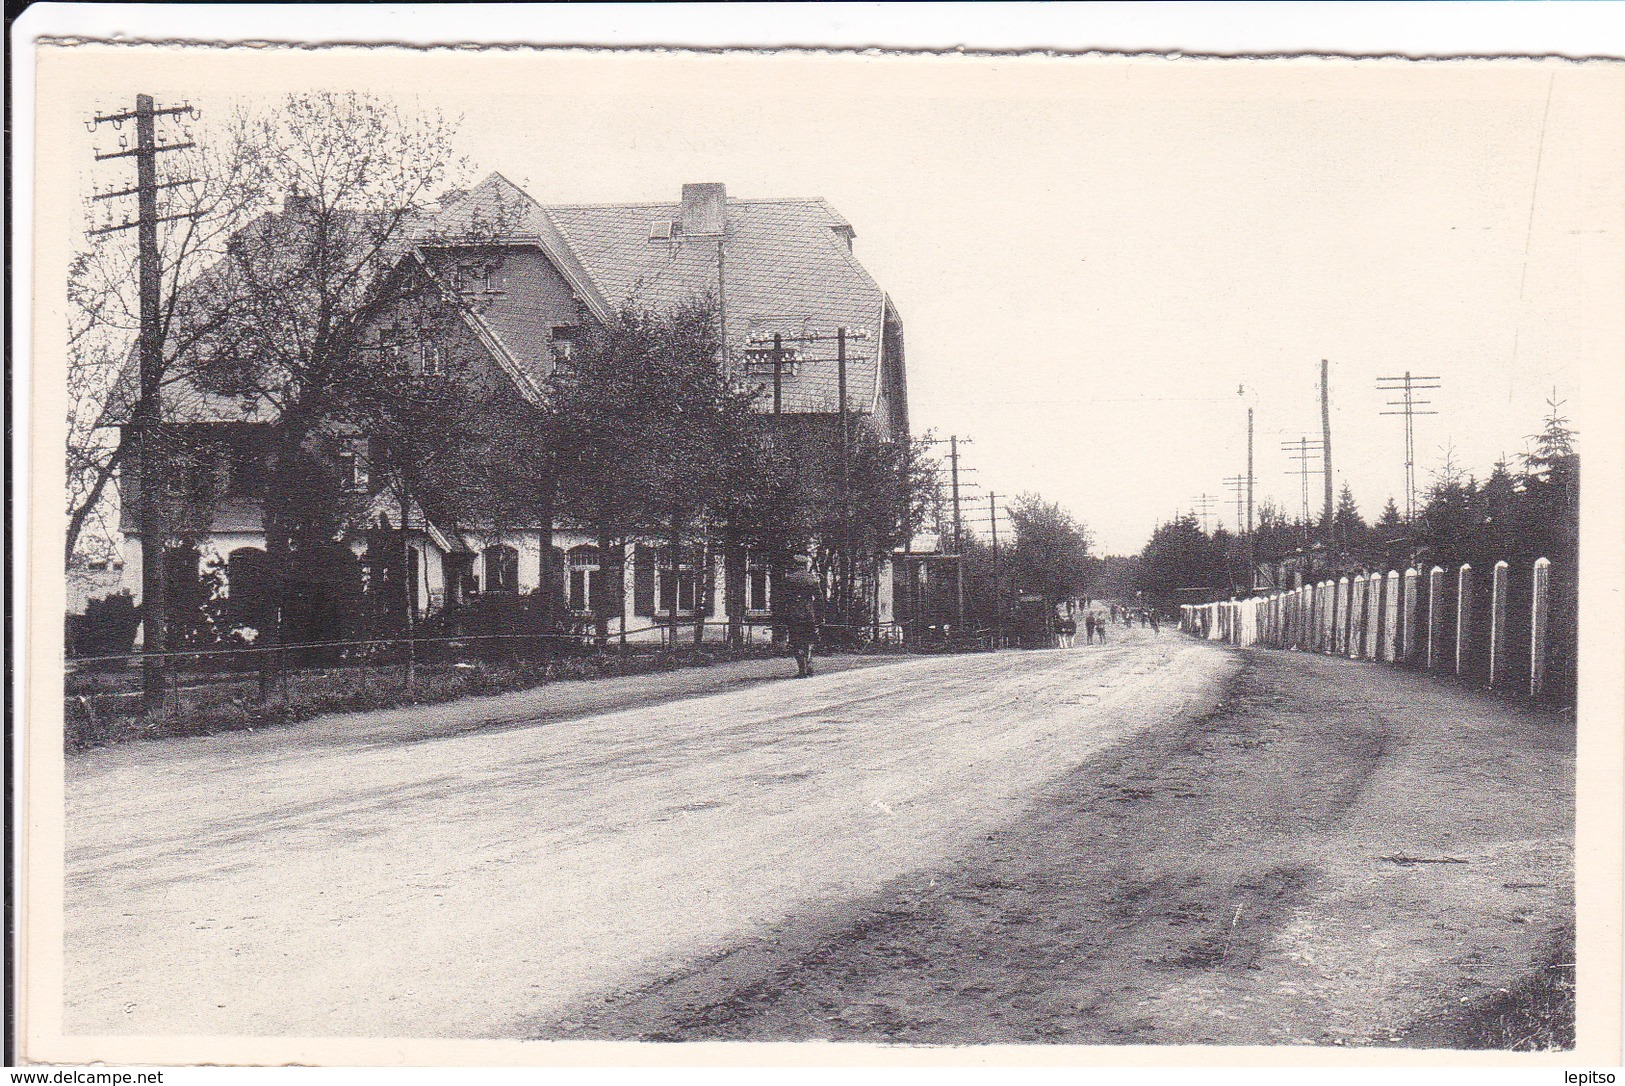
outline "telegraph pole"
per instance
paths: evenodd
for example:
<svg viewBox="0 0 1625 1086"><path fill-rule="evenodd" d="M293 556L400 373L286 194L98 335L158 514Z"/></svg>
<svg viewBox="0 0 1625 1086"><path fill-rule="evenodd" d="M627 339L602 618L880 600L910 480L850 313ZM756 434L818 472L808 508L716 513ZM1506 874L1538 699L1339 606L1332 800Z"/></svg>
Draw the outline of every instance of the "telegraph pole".
<svg viewBox="0 0 1625 1086"><path fill-rule="evenodd" d="M1232 495L1236 508L1237 535L1245 533L1245 521L1244 514L1246 495L1247 480L1246 476L1238 475L1225 478L1222 483L1232 491Z"/></svg>
<svg viewBox="0 0 1625 1086"><path fill-rule="evenodd" d="M1414 524L1416 500L1414 435L1414 417L1418 415L1437 415L1436 411L1416 410L1420 406L1433 404L1431 400L1418 400L1414 398L1414 392L1442 388L1439 376L1414 376L1407 370L1402 377L1382 377L1377 379L1378 390L1387 393L1402 392L1402 400L1387 402L1387 406L1402 408L1397 411L1381 411L1381 415L1404 415L1406 515L1408 525Z"/></svg>
<svg viewBox="0 0 1625 1086"><path fill-rule="evenodd" d="M195 146L190 140L159 146L156 133L156 118L196 112L189 105L157 109L151 96L138 93L134 110L95 117L86 124L92 132L105 122L121 129L125 120L135 121L136 147L94 156L96 161L124 158L135 159L137 182L134 188L97 195L98 200L134 195L137 201L137 218L90 231L97 235L136 227L138 248L139 331L138 348L140 396L132 417L138 449L138 518L142 551L143 711L152 715L162 710L167 640L166 544L169 533L157 495L165 473L159 463L163 441L161 404L162 332L160 317L161 260L158 245L158 223L190 217L186 214L159 216L157 203L158 189L195 183L191 180L160 183L157 178L156 155Z"/></svg>
<svg viewBox="0 0 1625 1086"><path fill-rule="evenodd" d="M1332 450L1329 403L1329 361L1324 358L1321 362L1321 407L1324 503L1323 526L1328 557L1333 552L1333 520L1334 514Z"/></svg>
<svg viewBox="0 0 1625 1086"><path fill-rule="evenodd" d="M836 358L838 395L837 420L840 455L841 501L841 536L837 566L838 605L844 617L849 610L852 563L850 548L850 478L849 433L846 384L847 344L849 340L863 340L868 338L867 330L839 327L834 334L807 334L785 337L781 332L770 336L753 336L746 343L758 349L771 346L774 366L774 415L782 414L782 380L786 338L792 343L807 344L835 341L837 346ZM797 364L826 363L831 359L797 357Z"/></svg>
<svg viewBox="0 0 1625 1086"><path fill-rule="evenodd" d="M1289 453L1289 459L1296 461L1300 465L1287 473L1299 475L1302 493L1302 518L1303 540L1306 550L1310 541L1309 520L1309 501L1308 476L1317 473L1322 469L1309 467L1312 462L1321 458L1320 442L1309 438L1305 435L1296 441L1283 443L1282 448Z"/></svg>
<svg viewBox="0 0 1625 1086"><path fill-rule="evenodd" d="M1213 503L1216 497L1205 492L1194 499L1196 505L1193 512L1201 518L1203 533L1210 533L1210 522L1213 512Z"/></svg>
<svg viewBox="0 0 1625 1086"><path fill-rule="evenodd" d="M1246 484L1246 545L1247 577L1246 584L1247 594L1251 596L1256 576L1254 538L1254 409L1249 406L1247 416L1247 461Z"/></svg>
<svg viewBox="0 0 1625 1086"><path fill-rule="evenodd" d="M773 372L774 376L773 391L773 414L777 416L782 414L782 372L784 359L782 337L781 333L775 333L773 337Z"/></svg>
<svg viewBox="0 0 1625 1086"><path fill-rule="evenodd" d="M996 494L990 490L988 494L989 510L989 520L992 544L995 645L1002 645L1002 589L1000 557L997 528L997 519Z"/></svg>
<svg viewBox="0 0 1625 1086"><path fill-rule="evenodd" d="M963 628L965 608L963 574L962 526L960 502L958 435L950 435L950 451L953 523L956 581L956 633Z"/></svg>

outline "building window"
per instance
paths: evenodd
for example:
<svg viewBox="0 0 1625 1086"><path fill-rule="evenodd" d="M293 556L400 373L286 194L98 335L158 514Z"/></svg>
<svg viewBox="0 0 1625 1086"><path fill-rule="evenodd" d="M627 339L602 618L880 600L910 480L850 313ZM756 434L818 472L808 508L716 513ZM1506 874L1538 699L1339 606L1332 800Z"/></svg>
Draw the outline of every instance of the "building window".
<svg viewBox="0 0 1625 1086"><path fill-rule="evenodd" d="M744 360L745 372L750 375L763 376L771 376L774 372L774 352L772 346L751 346L744 351ZM793 376L797 373L799 356L795 348L784 346L782 350L782 375Z"/></svg>
<svg viewBox="0 0 1625 1086"><path fill-rule="evenodd" d="M472 262L459 265L458 272L458 289L463 292L470 293L488 292L491 288L490 266L482 262Z"/></svg>
<svg viewBox="0 0 1625 1086"><path fill-rule="evenodd" d="M378 331L378 346L380 359L384 366L393 369L400 369L404 360L403 337L399 328L385 328Z"/></svg>
<svg viewBox="0 0 1625 1086"><path fill-rule="evenodd" d="M420 339L418 344L417 373L421 376L441 376L445 374L444 351L439 343L426 339Z"/></svg>
<svg viewBox="0 0 1625 1086"><path fill-rule="evenodd" d="M346 489L358 492L367 492L370 486L370 451L368 438L363 437L347 438L339 455L342 462Z"/></svg>
<svg viewBox="0 0 1625 1086"><path fill-rule="evenodd" d="M693 564L684 555L674 566L671 560L671 549L667 547L660 550L656 571L656 595L659 612L667 614L692 614L695 608L696 592L696 578Z"/></svg>
<svg viewBox="0 0 1625 1086"><path fill-rule="evenodd" d="M551 338L551 343L554 356L557 361L566 361L574 357L579 336L579 329L575 326L557 326L552 329Z"/></svg>
<svg viewBox="0 0 1625 1086"><path fill-rule="evenodd" d="M485 577L485 593L490 594L518 594L518 553L516 549L505 544L498 544L485 549L483 554Z"/></svg>
<svg viewBox="0 0 1625 1086"><path fill-rule="evenodd" d="M583 545L574 548L569 552L568 587L569 608L574 612L583 613L592 611L600 582L601 571L599 550L595 546Z"/></svg>
<svg viewBox="0 0 1625 1086"><path fill-rule="evenodd" d="M765 612L771 610L771 587L770 566L765 557L754 554L747 555L745 586L745 606L748 611Z"/></svg>

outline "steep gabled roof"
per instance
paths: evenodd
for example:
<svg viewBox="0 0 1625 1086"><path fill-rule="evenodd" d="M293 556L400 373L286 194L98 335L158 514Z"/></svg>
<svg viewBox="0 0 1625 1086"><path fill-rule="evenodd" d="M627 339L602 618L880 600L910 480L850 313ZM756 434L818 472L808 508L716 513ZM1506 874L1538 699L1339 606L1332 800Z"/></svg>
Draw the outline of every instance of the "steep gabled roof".
<svg viewBox="0 0 1625 1086"><path fill-rule="evenodd" d="M682 212L677 202L592 205L551 205L541 208L602 294L617 306L633 299L643 306L662 307L709 294L724 308L728 351L737 356L755 337L809 333L832 335L841 326L868 339L853 338L848 350L848 400L855 410L871 406L879 392L878 356L886 296L853 256L846 239L852 227L822 198L803 199L728 199L726 235L686 237L671 228ZM836 410L837 367L831 361L806 363L795 378L785 381L785 409L792 412ZM795 346L803 358L834 360L833 342Z"/></svg>

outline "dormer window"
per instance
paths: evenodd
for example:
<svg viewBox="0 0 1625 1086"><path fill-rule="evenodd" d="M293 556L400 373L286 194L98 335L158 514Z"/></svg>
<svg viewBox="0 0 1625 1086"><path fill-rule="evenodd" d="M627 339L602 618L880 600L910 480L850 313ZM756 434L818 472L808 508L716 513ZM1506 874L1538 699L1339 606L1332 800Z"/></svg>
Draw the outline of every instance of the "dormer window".
<svg viewBox="0 0 1625 1086"><path fill-rule="evenodd" d="M560 361L566 361L574 357L580 329L576 326L555 326L551 333L551 344L555 360Z"/></svg>

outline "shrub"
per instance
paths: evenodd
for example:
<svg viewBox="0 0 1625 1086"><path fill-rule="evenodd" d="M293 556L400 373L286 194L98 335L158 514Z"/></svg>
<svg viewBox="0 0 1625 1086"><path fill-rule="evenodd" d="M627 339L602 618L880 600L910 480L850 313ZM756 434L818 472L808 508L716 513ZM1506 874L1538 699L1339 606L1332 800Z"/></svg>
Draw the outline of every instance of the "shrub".
<svg viewBox="0 0 1625 1086"><path fill-rule="evenodd" d="M68 615L66 633L67 654L71 657L107 656L131 653L135 635L142 619L129 591L123 591L113 595L88 601L84 616Z"/></svg>

